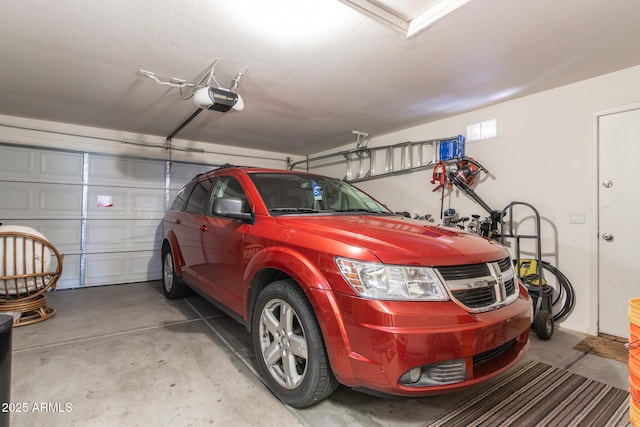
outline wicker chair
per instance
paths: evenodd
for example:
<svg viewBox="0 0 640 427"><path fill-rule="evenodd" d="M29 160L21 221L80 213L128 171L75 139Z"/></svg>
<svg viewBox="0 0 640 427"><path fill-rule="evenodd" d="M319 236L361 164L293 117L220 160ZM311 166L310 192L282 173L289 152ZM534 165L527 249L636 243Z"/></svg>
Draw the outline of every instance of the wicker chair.
<svg viewBox="0 0 640 427"><path fill-rule="evenodd" d="M56 288L56 284L62 273L63 261L63 255L38 231L29 227L10 225L2 225L0 229L0 313L11 314L14 318L14 326L22 326L46 320L55 314L55 309L47 306L45 292Z"/></svg>

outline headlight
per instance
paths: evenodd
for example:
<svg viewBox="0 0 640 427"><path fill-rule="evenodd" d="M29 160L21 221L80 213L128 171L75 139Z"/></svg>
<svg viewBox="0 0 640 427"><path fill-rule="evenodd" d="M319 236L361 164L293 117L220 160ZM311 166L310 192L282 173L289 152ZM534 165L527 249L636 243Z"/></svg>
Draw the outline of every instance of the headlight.
<svg viewBox="0 0 640 427"><path fill-rule="evenodd" d="M392 300L414 300L445 301L449 299L448 294L432 268L389 265L379 263L358 261L337 257L335 261L343 277L360 296L371 299Z"/></svg>

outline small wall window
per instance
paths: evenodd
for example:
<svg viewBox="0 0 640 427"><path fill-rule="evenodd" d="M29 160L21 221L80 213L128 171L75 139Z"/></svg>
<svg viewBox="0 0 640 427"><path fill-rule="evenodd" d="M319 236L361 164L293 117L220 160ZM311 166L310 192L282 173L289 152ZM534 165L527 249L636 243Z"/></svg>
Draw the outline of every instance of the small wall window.
<svg viewBox="0 0 640 427"><path fill-rule="evenodd" d="M497 136L497 119L491 119L478 123L472 124L467 126L467 133L466 140L469 141L481 140L493 138Z"/></svg>

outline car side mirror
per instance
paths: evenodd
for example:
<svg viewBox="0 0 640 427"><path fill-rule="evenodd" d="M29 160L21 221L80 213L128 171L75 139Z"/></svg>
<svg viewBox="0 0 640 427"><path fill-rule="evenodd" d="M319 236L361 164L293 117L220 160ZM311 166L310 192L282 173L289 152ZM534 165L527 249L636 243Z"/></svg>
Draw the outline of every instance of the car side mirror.
<svg viewBox="0 0 640 427"><path fill-rule="evenodd" d="M240 198L232 197L221 197L215 199L213 203L213 214L216 215L247 221L251 221L254 216L250 213L243 212L243 202Z"/></svg>

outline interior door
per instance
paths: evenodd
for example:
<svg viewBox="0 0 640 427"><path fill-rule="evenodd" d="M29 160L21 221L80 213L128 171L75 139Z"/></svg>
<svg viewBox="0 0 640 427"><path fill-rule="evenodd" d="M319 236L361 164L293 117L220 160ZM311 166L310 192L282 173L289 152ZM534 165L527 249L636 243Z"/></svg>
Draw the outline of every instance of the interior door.
<svg viewBox="0 0 640 427"><path fill-rule="evenodd" d="M629 324L627 316L629 299L640 297L640 252L637 248L640 243L640 227L638 223L640 211L640 197L637 162L640 158L640 108L599 117L599 279L599 314L598 323L600 332L628 338Z"/></svg>

